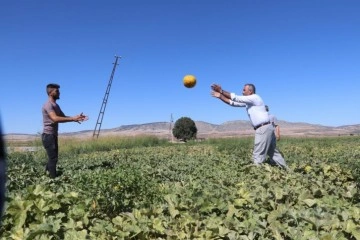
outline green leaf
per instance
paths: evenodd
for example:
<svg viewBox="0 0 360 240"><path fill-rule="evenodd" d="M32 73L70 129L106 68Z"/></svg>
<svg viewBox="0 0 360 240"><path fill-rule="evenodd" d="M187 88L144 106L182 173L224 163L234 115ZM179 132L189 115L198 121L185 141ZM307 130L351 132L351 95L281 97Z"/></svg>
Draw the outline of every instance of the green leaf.
<svg viewBox="0 0 360 240"><path fill-rule="evenodd" d="M7 213L11 215L14 220L15 229L16 228L22 228L25 223L27 217L27 213L32 207L34 205L32 201L26 201L28 200L23 201L21 200L17 200L19 201L11 202L11 203L7 209Z"/></svg>
<svg viewBox="0 0 360 240"><path fill-rule="evenodd" d="M230 204L228 206L228 211L226 215L227 220L228 219L231 219L232 218L234 214L238 212L234 205Z"/></svg>
<svg viewBox="0 0 360 240"><path fill-rule="evenodd" d="M16 240L21 240L25 239L25 237L26 233L25 233L23 228L15 228L17 227L13 228L10 237L11 235L11 239Z"/></svg>
<svg viewBox="0 0 360 240"><path fill-rule="evenodd" d="M283 197L283 190L282 189L278 187L279 188L274 189L276 190L274 191L276 200L281 200Z"/></svg>
<svg viewBox="0 0 360 240"><path fill-rule="evenodd" d="M357 240L360 240L360 227L357 226L353 221L354 220L348 220L346 223L346 227L345 231L352 234Z"/></svg>
<svg viewBox="0 0 360 240"><path fill-rule="evenodd" d="M162 220L158 218L154 218L156 219L153 219L152 225L155 230L161 234L163 234L165 230L164 226L163 228Z"/></svg>
<svg viewBox="0 0 360 240"><path fill-rule="evenodd" d="M268 216L267 218L267 222L270 224L276 221L278 217L280 217L282 215L280 211L276 210L272 211L271 211Z"/></svg>
<svg viewBox="0 0 360 240"><path fill-rule="evenodd" d="M73 239L82 240L86 240L87 238L87 231L85 230L78 231L72 230L68 230L70 231L66 231L64 235L64 240L75 240Z"/></svg>
<svg viewBox="0 0 360 240"><path fill-rule="evenodd" d="M172 218L174 218L179 215L179 211L174 208L174 206L169 206L169 212Z"/></svg>
<svg viewBox="0 0 360 240"><path fill-rule="evenodd" d="M36 185L34 191L33 189L33 194L38 196L39 195L43 195L45 191L46 190L42 187L44 186L38 185Z"/></svg>
<svg viewBox="0 0 360 240"><path fill-rule="evenodd" d="M53 226L49 224L40 224L36 229L31 231L28 235L26 239L29 240L35 239L35 237L43 234L46 233L50 234L55 232L54 231Z"/></svg>
<svg viewBox="0 0 360 240"><path fill-rule="evenodd" d="M336 240L331 236L333 235L327 234L326 234L322 236L321 235L320 240Z"/></svg>
<svg viewBox="0 0 360 240"><path fill-rule="evenodd" d="M63 226L67 229L75 229L76 227L76 222L72 219L71 218L67 221L69 222L63 223Z"/></svg>
<svg viewBox="0 0 360 240"><path fill-rule="evenodd" d="M173 199L172 197L174 196L169 195L165 196L165 198L166 202L167 200L169 212L172 218L175 218L178 214L179 216L179 211L177 210L176 209L174 205Z"/></svg>
<svg viewBox="0 0 360 240"><path fill-rule="evenodd" d="M304 199L303 202L309 207L314 207L312 206L316 205L317 201L314 199Z"/></svg>
<svg viewBox="0 0 360 240"><path fill-rule="evenodd" d="M122 226L123 222L123 218L120 216L118 216L112 219L112 223L119 226Z"/></svg>
<svg viewBox="0 0 360 240"><path fill-rule="evenodd" d="M225 237L230 231L228 228L221 226L220 225L218 229L219 233L220 238L221 237Z"/></svg>
<svg viewBox="0 0 360 240"><path fill-rule="evenodd" d="M79 194L76 192L73 191L69 193L69 196L74 198L78 198Z"/></svg>

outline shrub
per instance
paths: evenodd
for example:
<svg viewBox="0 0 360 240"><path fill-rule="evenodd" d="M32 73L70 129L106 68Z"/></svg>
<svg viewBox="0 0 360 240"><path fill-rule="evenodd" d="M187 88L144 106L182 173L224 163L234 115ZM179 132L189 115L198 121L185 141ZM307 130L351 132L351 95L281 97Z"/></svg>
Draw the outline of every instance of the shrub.
<svg viewBox="0 0 360 240"><path fill-rule="evenodd" d="M172 132L175 138L180 139L186 142L188 140L195 139L196 137L197 132L197 128L194 121L190 118L186 117L182 117L176 121L173 129Z"/></svg>

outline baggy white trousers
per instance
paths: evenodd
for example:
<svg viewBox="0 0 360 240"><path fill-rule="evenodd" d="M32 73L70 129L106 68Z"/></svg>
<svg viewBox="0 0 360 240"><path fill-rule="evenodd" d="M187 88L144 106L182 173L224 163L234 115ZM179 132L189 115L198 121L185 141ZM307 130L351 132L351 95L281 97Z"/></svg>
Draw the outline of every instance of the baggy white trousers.
<svg viewBox="0 0 360 240"><path fill-rule="evenodd" d="M268 124L259 128L255 131L255 135L253 155L253 159L255 164L257 165L262 163L266 161L266 157L269 156L270 160L270 164L276 164L282 167L287 168L285 161L280 152L276 147L276 139L274 131L274 127L272 124Z"/></svg>

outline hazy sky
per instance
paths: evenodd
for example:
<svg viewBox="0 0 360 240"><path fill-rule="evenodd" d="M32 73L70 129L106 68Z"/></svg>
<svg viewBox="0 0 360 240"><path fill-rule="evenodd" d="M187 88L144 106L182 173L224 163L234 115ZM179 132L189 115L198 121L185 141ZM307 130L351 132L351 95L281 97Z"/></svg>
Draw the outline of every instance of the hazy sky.
<svg viewBox="0 0 360 240"><path fill-rule="evenodd" d="M219 83L226 90L240 94L244 83L254 83L259 94L279 120L334 126L360 123L360 112L357 106L360 102L360 0L303 0L299 1L285 0L120 0L113 1L73 0L51 1L47 0L28 0L0 1L0 75L1 81L0 108L3 130L7 133L42 133L42 120L41 107L47 99L45 84L52 82L60 84L61 98L58 102L65 114L70 116L85 112L91 119L80 125L76 123L60 124L60 132L94 130L116 55L122 56L116 70L101 129L108 129L123 125L170 121L171 113L175 121L184 116L200 121L218 124L235 120L248 120L245 109L231 107L210 96L210 84ZM182 77L187 74L194 74L198 80L196 87L187 90L182 84Z"/></svg>

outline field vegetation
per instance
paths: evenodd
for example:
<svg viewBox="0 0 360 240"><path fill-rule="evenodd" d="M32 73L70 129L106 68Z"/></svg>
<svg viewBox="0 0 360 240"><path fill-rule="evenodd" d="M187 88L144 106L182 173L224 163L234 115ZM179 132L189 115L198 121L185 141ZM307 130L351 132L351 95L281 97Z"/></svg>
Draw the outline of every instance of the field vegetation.
<svg viewBox="0 0 360 240"><path fill-rule="evenodd" d="M253 138L209 139L201 142L189 141L178 145L155 137L119 137L92 139L60 139L59 170L60 176L52 180L45 174L46 153L42 148L33 152L22 152L10 151L8 155L7 184L7 201L0 231L0 239L101 239L242 239L246 240L257 239L321 239L325 240L360 239L360 197L359 190L360 168L360 137L348 137L306 138L283 138L278 145L290 168L289 172L269 165L254 166L251 161ZM30 142L36 146L41 146L40 142Z"/></svg>

